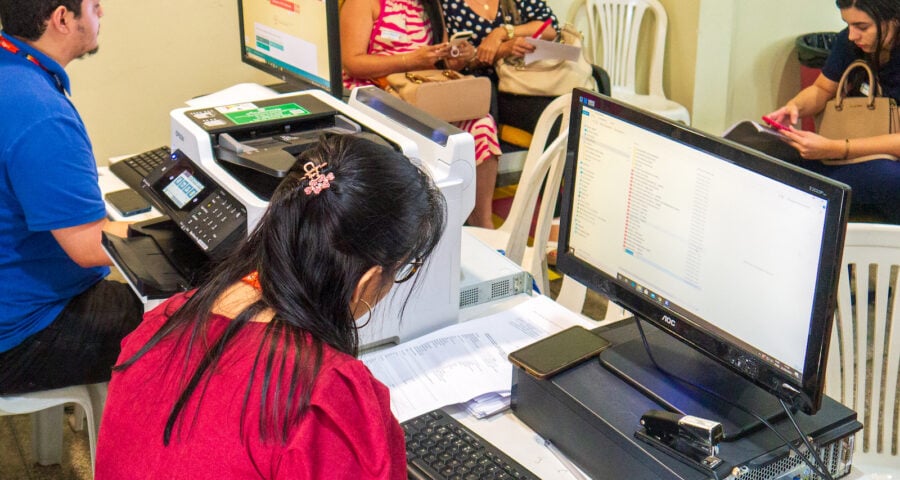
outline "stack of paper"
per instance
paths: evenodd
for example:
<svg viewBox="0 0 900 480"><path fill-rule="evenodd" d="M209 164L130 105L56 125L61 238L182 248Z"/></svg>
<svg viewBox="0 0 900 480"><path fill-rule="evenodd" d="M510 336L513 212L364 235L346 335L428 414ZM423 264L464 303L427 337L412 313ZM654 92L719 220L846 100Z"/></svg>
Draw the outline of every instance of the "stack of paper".
<svg viewBox="0 0 900 480"><path fill-rule="evenodd" d="M544 296L536 296L504 312L450 326L394 347L364 354L360 358L378 379L391 389L392 412L401 422L442 406L476 400L470 407L476 416L485 416L504 409L508 404L512 375L512 366L507 359L508 353L565 328L579 324L591 329L592 321L573 313Z"/></svg>

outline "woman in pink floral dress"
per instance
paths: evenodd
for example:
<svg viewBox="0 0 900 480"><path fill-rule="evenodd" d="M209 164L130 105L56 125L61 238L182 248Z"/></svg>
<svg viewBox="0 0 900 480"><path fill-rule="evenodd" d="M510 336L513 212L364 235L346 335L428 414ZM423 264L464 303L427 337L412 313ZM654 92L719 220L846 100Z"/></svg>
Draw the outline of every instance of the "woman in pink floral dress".
<svg viewBox="0 0 900 480"><path fill-rule="evenodd" d="M433 68L463 69L468 62L475 59L475 49L467 41L460 46L457 56L451 57L439 3L435 0L345 0L340 11L341 51L344 74L344 83L347 88L373 84L372 80L394 73ZM484 117L455 123L457 127L472 134L475 140L476 176L476 197L475 206L467 221L469 225L493 228L491 205L497 174L497 158L501 154L495 120L489 115Z"/></svg>

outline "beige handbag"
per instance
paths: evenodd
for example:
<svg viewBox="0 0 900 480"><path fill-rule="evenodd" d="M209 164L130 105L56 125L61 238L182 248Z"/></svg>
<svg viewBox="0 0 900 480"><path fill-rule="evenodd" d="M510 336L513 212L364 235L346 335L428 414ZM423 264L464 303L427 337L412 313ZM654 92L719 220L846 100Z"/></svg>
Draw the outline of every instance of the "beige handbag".
<svg viewBox="0 0 900 480"><path fill-rule="evenodd" d="M494 64L495 71L498 77L498 91L512 94L534 96L557 96L569 93L576 87L597 91L597 85L593 75L593 68L586 59L583 50L577 61L554 59L541 60L525 65L521 58L513 59L501 59ZM517 26L523 22L514 0L500 0L499 8L506 22ZM558 40L564 44L582 47L583 40L580 32L572 25L566 24L560 33Z"/></svg>
<svg viewBox="0 0 900 480"><path fill-rule="evenodd" d="M577 61L554 59L539 60L526 65L522 63L521 58L499 60L494 67L499 79L498 88L500 92L522 95L541 96L557 96L569 93L576 87L597 91L597 86L593 76L593 69L582 53ZM582 34L571 25L567 24L563 28L560 35L561 43L582 47Z"/></svg>
<svg viewBox="0 0 900 480"><path fill-rule="evenodd" d="M881 96L881 89L875 78L870 66L864 60L856 60L847 67L840 80L835 98L827 102L820 121L819 134L830 139L850 139L897 133L900 129L900 113L893 98ZM869 91L867 97L845 97L845 88L850 71L861 67L868 73ZM876 154L844 159L822 160L824 164L839 165L857 163L875 159L889 159L898 160L897 157L887 154Z"/></svg>
<svg viewBox="0 0 900 480"><path fill-rule="evenodd" d="M443 70L433 69L391 74L374 82L380 87L437 118L450 122L482 118L488 115L491 101L491 84L489 78L461 74L452 70Z"/></svg>

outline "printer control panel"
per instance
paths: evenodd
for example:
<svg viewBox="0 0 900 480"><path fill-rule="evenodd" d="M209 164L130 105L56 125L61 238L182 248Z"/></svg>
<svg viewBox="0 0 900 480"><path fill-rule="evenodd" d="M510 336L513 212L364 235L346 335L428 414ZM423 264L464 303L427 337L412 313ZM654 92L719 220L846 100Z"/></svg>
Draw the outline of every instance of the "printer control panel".
<svg viewBox="0 0 900 480"><path fill-rule="evenodd" d="M177 219L178 225L205 251L215 249L226 239L228 235L239 229L244 228L246 220L246 209L232 197L222 190L218 189L207 197L205 201L192 210L189 215Z"/></svg>
<svg viewBox="0 0 900 480"><path fill-rule="evenodd" d="M247 218L246 207L212 180L190 159L178 149L171 155L169 159L149 174L142 182L142 187L155 201L157 207L173 221L205 252L210 256L215 257L245 235Z"/></svg>

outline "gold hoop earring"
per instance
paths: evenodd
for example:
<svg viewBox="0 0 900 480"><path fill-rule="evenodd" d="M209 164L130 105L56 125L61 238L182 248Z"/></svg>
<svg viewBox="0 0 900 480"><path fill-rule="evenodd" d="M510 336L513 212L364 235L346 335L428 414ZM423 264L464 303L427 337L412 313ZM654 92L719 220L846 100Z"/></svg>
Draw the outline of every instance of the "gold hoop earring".
<svg viewBox="0 0 900 480"><path fill-rule="evenodd" d="M360 298L359 302L361 302L367 307L368 315L366 322L360 325L357 325L357 329L360 329L366 327L370 322L372 318L373 314L372 308L370 304L366 301L364 299Z"/></svg>

